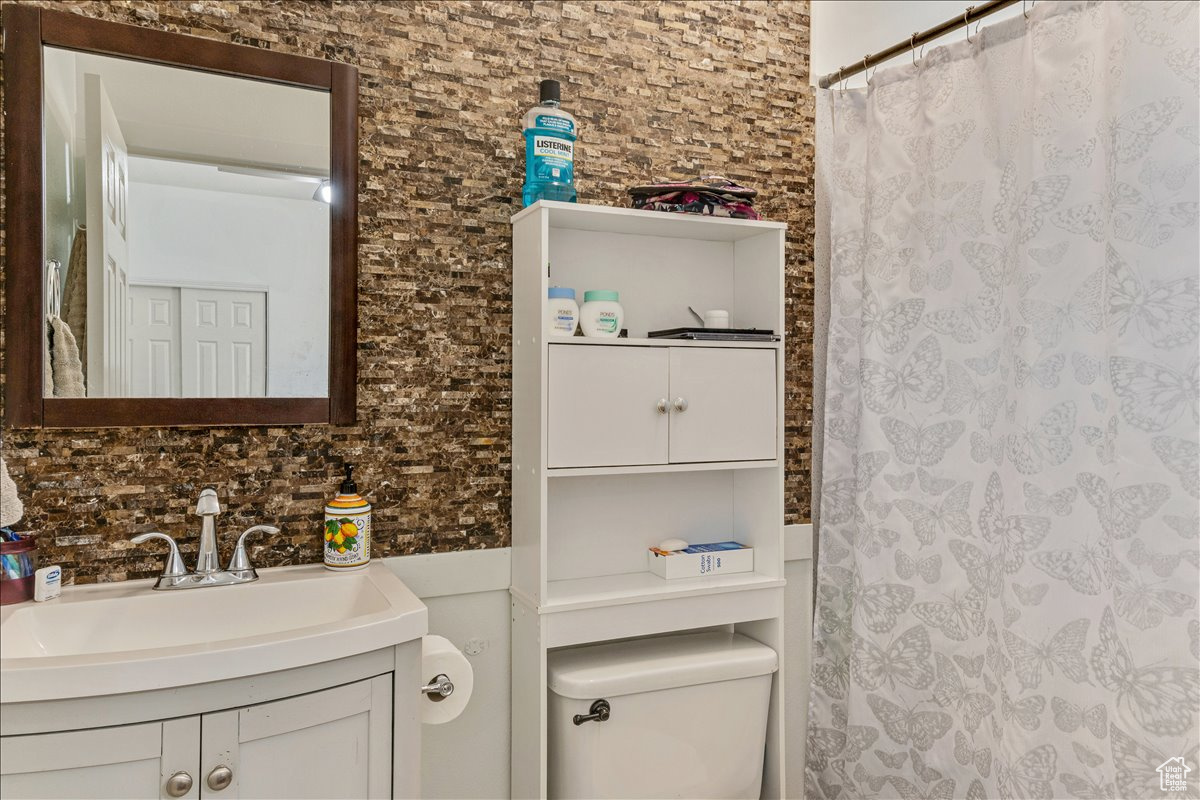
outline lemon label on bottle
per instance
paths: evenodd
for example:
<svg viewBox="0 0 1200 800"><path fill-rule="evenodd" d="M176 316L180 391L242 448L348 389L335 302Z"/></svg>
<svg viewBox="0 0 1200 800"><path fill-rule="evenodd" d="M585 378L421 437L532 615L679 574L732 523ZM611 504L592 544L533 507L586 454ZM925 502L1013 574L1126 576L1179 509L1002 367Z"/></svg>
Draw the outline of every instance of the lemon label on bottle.
<svg viewBox="0 0 1200 800"><path fill-rule="evenodd" d="M347 568L365 565L370 559L370 544L371 526L370 513L366 512L357 514L326 514L324 526L324 560L327 566Z"/></svg>

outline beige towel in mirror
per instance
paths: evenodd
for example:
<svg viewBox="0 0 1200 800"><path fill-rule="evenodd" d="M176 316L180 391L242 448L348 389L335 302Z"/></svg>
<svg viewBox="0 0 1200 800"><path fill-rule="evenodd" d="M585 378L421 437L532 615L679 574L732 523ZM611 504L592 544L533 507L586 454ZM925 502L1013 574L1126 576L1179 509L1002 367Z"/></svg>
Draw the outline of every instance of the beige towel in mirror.
<svg viewBox="0 0 1200 800"><path fill-rule="evenodd" d="M9 474L4 460L0 456L0 527L8 527L15 524L22 518L24 511L23 505L17 494L17 488Z"/></svg>
<svg viewBox="0 0 1200 800"><path fill-rule="evenodd" d="M86 355L87 341L87 243L86 227L80 226L76 228L71 248L63 289L63 298L60 316L70 328L75 340L79 353ZM81 372L86 377L86 364Z"/></svg>
<svg viewBox="0 0 1200 800"><path fill-rule="evenodd" d="M53 396L77 398L86 396L81 362L77 344L69 325L60 318L51 318L50 322L52 343L51 348L51 358L53 370Z"/></svg>

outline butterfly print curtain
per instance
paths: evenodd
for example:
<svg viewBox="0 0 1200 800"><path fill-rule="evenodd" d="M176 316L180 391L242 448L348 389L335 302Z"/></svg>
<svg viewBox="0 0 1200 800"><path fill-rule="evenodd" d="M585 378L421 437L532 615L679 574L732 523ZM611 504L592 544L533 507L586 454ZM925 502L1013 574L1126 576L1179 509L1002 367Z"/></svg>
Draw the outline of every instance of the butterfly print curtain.
<svg viewBox="0 0 1200 800"><path fill-rule="evenodd" d="M1198 330L1200 326L1198 218L1198 3L1040 2L1029 11L929 52L921 61L874 74L867 89L823 91L818 100L818 178L829 199L830 299L820 536L806 784L809 798L1161 798L1159 765L1180 756L1193 772L1182 797L1200 797L1198 631Z"/></svg>

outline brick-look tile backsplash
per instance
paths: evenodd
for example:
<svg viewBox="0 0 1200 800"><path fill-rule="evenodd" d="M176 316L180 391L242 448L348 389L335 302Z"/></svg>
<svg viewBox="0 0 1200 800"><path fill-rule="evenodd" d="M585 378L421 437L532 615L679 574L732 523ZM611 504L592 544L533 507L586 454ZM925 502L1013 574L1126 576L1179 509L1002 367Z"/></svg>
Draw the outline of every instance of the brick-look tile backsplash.
<svg viewBox="0 0 1200 800"><path fill-rule="evenodd" d="M519 208L524 163L519 117L536 99L539 78L561 78L565 105L581 122L576 171L580 202L625 205L624 187L656 177L724 174L760 189L765 216L787 222L787 522L808 520L812 371L813 94L808 84L809 13L808 2L241 2L141 1L42 3L88 16L349 63L360 69L359 424L352 426L4 431L3 453L26 501L25 529L40 531L43 563L60 563L74 583L152 577L161 566L161 554L126 542L132 534L155 529L183 534L184 549L195 552L197 521L190 511L201 486L215 484L228 511L218 520L225 532L259 522L279 523L285 533L254 545L254 563L266 566L320 561L319 520L345 459L360 465L356 477L374 504L376 556L507 546L509 539L511 254L509 216ZM33 305L4 313L29 315Z"/></svg>

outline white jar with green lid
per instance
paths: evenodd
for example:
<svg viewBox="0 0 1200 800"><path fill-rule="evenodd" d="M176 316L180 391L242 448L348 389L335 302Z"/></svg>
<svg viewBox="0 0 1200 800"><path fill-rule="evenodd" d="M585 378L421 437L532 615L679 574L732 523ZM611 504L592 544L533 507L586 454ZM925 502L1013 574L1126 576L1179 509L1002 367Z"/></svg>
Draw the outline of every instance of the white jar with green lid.
<svg viewBox="0 0 1200 800"><path fill-rule="evenodd" d="M584 293L584 303L580 311L580 326L585 336L600 338L618 338L624 324L624 313L619 301L619 292L610 290L591 290Z"/></svg>

